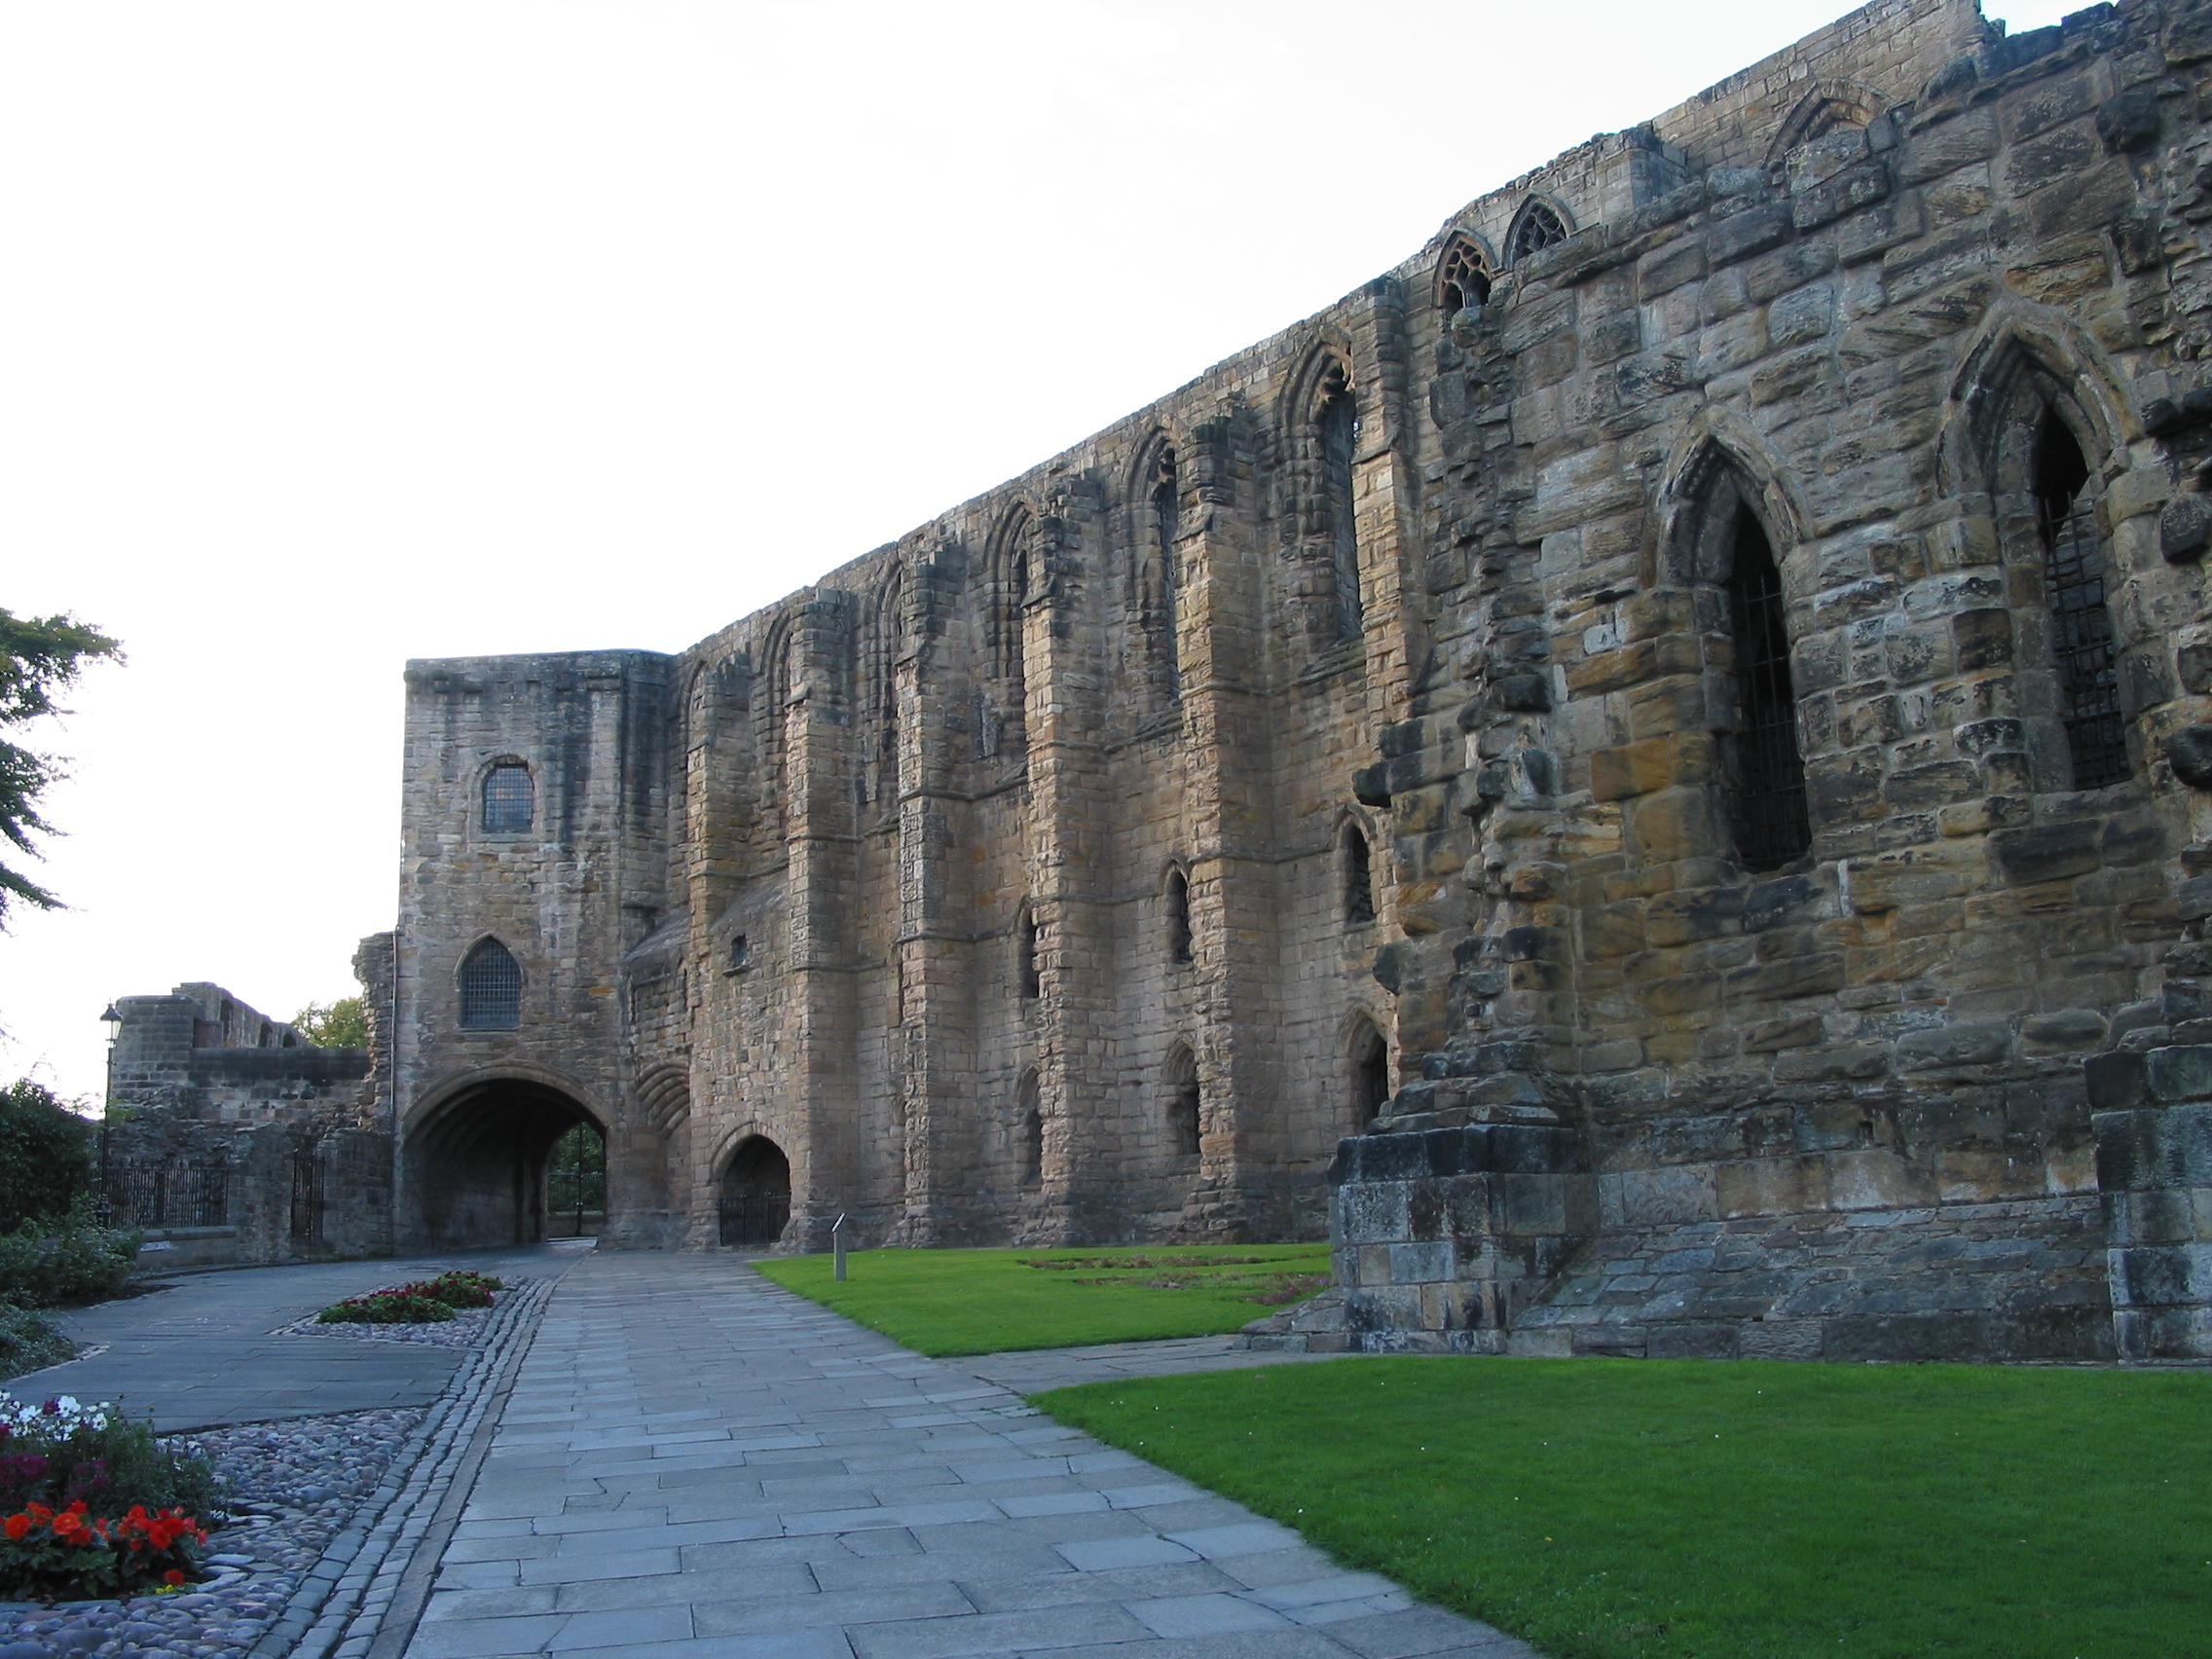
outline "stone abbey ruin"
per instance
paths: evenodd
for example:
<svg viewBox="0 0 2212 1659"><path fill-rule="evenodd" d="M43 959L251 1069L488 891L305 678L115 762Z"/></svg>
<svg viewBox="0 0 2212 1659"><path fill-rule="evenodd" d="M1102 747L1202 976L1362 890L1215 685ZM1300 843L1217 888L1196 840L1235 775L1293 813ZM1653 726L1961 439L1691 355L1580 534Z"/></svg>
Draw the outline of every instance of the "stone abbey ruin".
<svg viewBox="0 0 2212 1659"><path fill-rule="evenodd" d="M1644 125L1599 137L1467 205L1405 264L1094 437L674 656L620 650L411 663L399 925L363 945L369 1052L239 1041L211 985L119 1004L117 1156L231 1167L227 1221L244 1255L508 1241L541 1227L545 1149L579 1120L607 1135L609 1239L634 1246L820 1248L840 1212L865 1242L920 1245L1333 1236L1348 1341L1369 1347L1873 1357L2212 1354L2212 4L2129 0L2009 39L1968 0L1881 0Z"/></svg>

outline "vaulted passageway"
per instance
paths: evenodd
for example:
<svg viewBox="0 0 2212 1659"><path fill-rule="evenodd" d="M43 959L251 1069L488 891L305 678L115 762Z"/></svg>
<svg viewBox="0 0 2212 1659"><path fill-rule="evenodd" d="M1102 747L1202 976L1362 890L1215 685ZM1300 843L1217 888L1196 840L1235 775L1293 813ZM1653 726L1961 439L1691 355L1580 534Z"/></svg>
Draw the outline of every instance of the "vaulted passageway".
<svg viewBox="0 0 2212 1659"><path fill-rule="evenodd" d="M535 1080L500 1079L478 1084L440 1103L407 1133L402 1158L404 1171L398 1233L401 1248L454 1248L536 1242L547 1235L549 1158L561 1138L580 1124L605 1134L593 1114L568 1093Z"/></svg>

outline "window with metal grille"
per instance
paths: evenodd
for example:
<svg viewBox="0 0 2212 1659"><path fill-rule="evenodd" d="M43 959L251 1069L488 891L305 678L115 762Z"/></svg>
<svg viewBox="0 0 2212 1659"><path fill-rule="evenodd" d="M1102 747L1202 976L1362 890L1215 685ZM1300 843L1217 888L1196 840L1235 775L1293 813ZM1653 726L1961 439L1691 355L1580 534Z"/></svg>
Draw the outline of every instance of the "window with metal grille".
<svg viewBox="0 0 2212 1659"><path fill-rule="evenodd" d="M1765 531L1749 508L1739 506L1734 529L1729 592L1740 720L1730 739L1734 831L1740 862L1751 871L1770 870L1803 856L1812 845L1781 579Z"/></svg>
<svg viewBox="0 0 2212 1659"><path fill-rule="evenodd" d="M1344 908L1347 925L1362 926L1374 923L1376 916L1371 852L1367 838L1358 829L1347 826L1343 839Z"/></svg>
<svg viewBox="0 0 2212 1659"><path fill-rule="evenodd" d="M1508 264L1516 264L1529 255L1566 240L1569 233L1560 214L1544 202L1532 198L1525 205L1513 228L1508 244L1506 258Z"/></svg>
<svg viewBox="0 0 2212 1659"><path fill-rule="evenodd" d="M534 823L534 785L529 767L519 762L502 762L492 767L484 778L482 821L485 831L496 833L527 831Z"/></svg>
<svg viewBox="0 0 2212 1659"><path fill-rule="evenodd" d="M521 977L518 962L497 940L484 940L471 949L462 964L460 979L461 1028L473 1030L512 1030L519 1024Z"/></svg>
<svg viewBox="0 0 2212 1659"><path fill-rule="evenodd" d="M1355 459L1361 430L1356 399L1341 370L1333 371L1324 386L1323 400L1317 424L1321 454L1323 498L1326 501L1334 571L1338 630L1341 638L1351 639L1360 632L1363 621L1355 508Z"/></svg>
<svg viewBox="0 0 2212 1659"><path fill-rule="evenodd" d="M2033 456L2033 486L2038 504L2060 716L2070 752L2073 789L2089 790L2123 781L2130 775L2118 684L2115 635L2106 601L2107 563L2098 534L2095 494L2090 472L2078 441L2055 412L2045 411Z"/></svg>

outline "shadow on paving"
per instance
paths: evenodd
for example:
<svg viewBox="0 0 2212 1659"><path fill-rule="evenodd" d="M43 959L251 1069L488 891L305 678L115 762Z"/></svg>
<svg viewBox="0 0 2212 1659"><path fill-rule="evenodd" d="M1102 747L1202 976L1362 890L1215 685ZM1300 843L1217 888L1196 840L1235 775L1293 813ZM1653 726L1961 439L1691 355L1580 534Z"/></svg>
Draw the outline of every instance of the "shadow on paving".
<svg viewBox="0 0 2212 1659"><path fill-rule="evenodd" d="M274 1330L346 1297L454 1268L467 1268L511 1279L559 1277L590 1251L571 1240L546 1244L407 1258L238 1270L184 1276L150 1294L56 1314L56 1320L79 1345L108 1345L104 1352L45 1369L7 1385L17 1395L40 1399L64 1392L88 1400L118 1400L134 1416L151 1410L157 1429L166 1432L368 1410L427 1406L441 1394L468 1349L343 1336L272 1336Z"/></svg>

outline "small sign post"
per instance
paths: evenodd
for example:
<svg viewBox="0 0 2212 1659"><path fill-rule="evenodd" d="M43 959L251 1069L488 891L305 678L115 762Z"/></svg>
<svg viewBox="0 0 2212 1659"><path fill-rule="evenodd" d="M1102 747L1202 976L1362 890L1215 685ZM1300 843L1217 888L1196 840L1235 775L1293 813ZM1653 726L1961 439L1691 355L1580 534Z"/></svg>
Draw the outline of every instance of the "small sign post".
<svg viewBox="0 0 2212 1659"><path fill-rule="evenodd" d="M841 1283L847 1279L847 1251L845 1234L846 1216L841 1212L832 1225L833 1279Z"/></svg>

